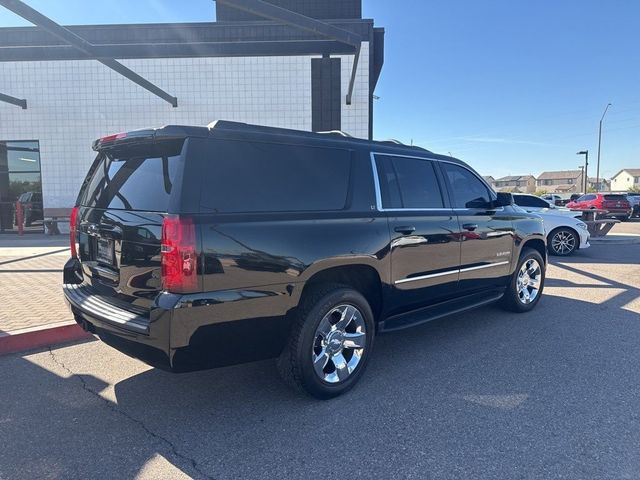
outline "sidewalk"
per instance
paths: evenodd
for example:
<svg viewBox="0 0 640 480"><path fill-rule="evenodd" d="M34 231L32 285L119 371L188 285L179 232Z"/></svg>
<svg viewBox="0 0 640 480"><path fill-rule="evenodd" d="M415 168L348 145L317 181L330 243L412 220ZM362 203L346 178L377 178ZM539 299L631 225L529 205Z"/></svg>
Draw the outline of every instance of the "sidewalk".
<svg viewBox="0 0 640 480"><path fill-rule="evenodd" d="M0 294L2 305L0 312L0 354L18 349L33 348L53 342L66 341L86 336L77 326L64 302L61 289L62 269L69 256L68 236L27 235L20 237L13 235L0 235Z"/></svg>

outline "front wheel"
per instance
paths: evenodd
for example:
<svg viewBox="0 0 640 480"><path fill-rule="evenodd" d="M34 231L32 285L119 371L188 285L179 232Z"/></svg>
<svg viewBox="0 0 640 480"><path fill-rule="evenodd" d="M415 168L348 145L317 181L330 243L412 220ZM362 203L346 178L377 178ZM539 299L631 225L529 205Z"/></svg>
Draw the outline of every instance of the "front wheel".
<svg viewBox="0 0 640 480"><path fill-rule="evenodd" d="M577 234L573 230L566 228L558 228L550 233L548 237L548 250L550 254L560 256L567 256L573 254L577 249L579 245L579 239Z"/></svg>
<svg viewBox="0 0 640 480"><path fill-rule="evenodd" d="M539 252L533 249L526 249L522 251L515 272L511 277L504 295L502 299L501 304L505 309L519 313L530 311L536 306L540 299L543 290L545 277L545 264L543 259Z"/></svg>
<svg viewBox="0 0 640 480"><path fill-rule="evenodd" d="M354 386L363 373L372 350L375 329L372 311L366 299L357 291L345 286L337 285L325 285L316 287L304 298L294 321L288 343L278 360L278 370L287 384L320 399L328 399L344 393Z"/></svg>

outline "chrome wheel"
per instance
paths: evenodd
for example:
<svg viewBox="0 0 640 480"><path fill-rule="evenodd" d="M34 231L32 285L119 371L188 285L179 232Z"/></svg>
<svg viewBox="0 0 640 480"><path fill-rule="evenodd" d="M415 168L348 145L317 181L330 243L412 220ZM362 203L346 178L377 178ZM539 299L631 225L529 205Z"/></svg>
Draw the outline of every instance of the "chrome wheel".
<svg viewBox="0 0 640 480"><path fill-rule="evenodd" d="M575 250L576 246L576 239L575 235L570 232L566 230L561 230L554 234L551 240L551 246L554 252L559 255L567 255L571 253Z"/></svg>
<svg viewBox="0 0 640 480"><path fill-rule="evenodd" d="M541 286L542 276L542 270L540 265L537 260L530 258L523 263L518 273L516 287L519 301L523 304L530 304L537 298Z"/></svg>
<svg viewBox="0 0 640 480"><path fill-rule="evenodd" d="M315 332L312 356L313 367L317 375L324 381L330 383L335 383L344 381L351 375L361 361L366 343L366 325L362 314L354 305L342 304L331 309L320 322Z"/></svg>

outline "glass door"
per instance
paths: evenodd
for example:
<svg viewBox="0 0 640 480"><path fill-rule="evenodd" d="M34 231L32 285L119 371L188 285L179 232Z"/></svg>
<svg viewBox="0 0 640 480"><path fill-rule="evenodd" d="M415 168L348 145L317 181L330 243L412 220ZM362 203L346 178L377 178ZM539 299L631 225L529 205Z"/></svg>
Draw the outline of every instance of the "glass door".
<svg viewBox="0 0 640 480"><path fill-rule="evenodd" d="M0 141L0 233L17 233L21 222L25 233L31 232L40 233L44 231L43 221L44 217L43 212L42 189L39 145L39 141Z"/></svg>

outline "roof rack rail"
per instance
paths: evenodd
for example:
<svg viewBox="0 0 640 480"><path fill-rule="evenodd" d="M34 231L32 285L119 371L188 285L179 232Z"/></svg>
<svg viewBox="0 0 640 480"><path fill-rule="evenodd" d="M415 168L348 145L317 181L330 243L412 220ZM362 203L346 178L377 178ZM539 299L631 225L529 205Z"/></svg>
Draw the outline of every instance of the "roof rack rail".
<svg viewBox="0 0 640 480"><path fill-rule="evenodd" d="M405 146L406 145L398 140L394 139L388 139L381 142L384 143L388 143Z"/></svg>
<svg viewBox="0 0 640 480"><path fill-rule="evenodd" d="M320 131L315 133L330 135L339 135L343 137L350 138L354 138L349 134L341 130L332 130L328 131Z"/></svg>

